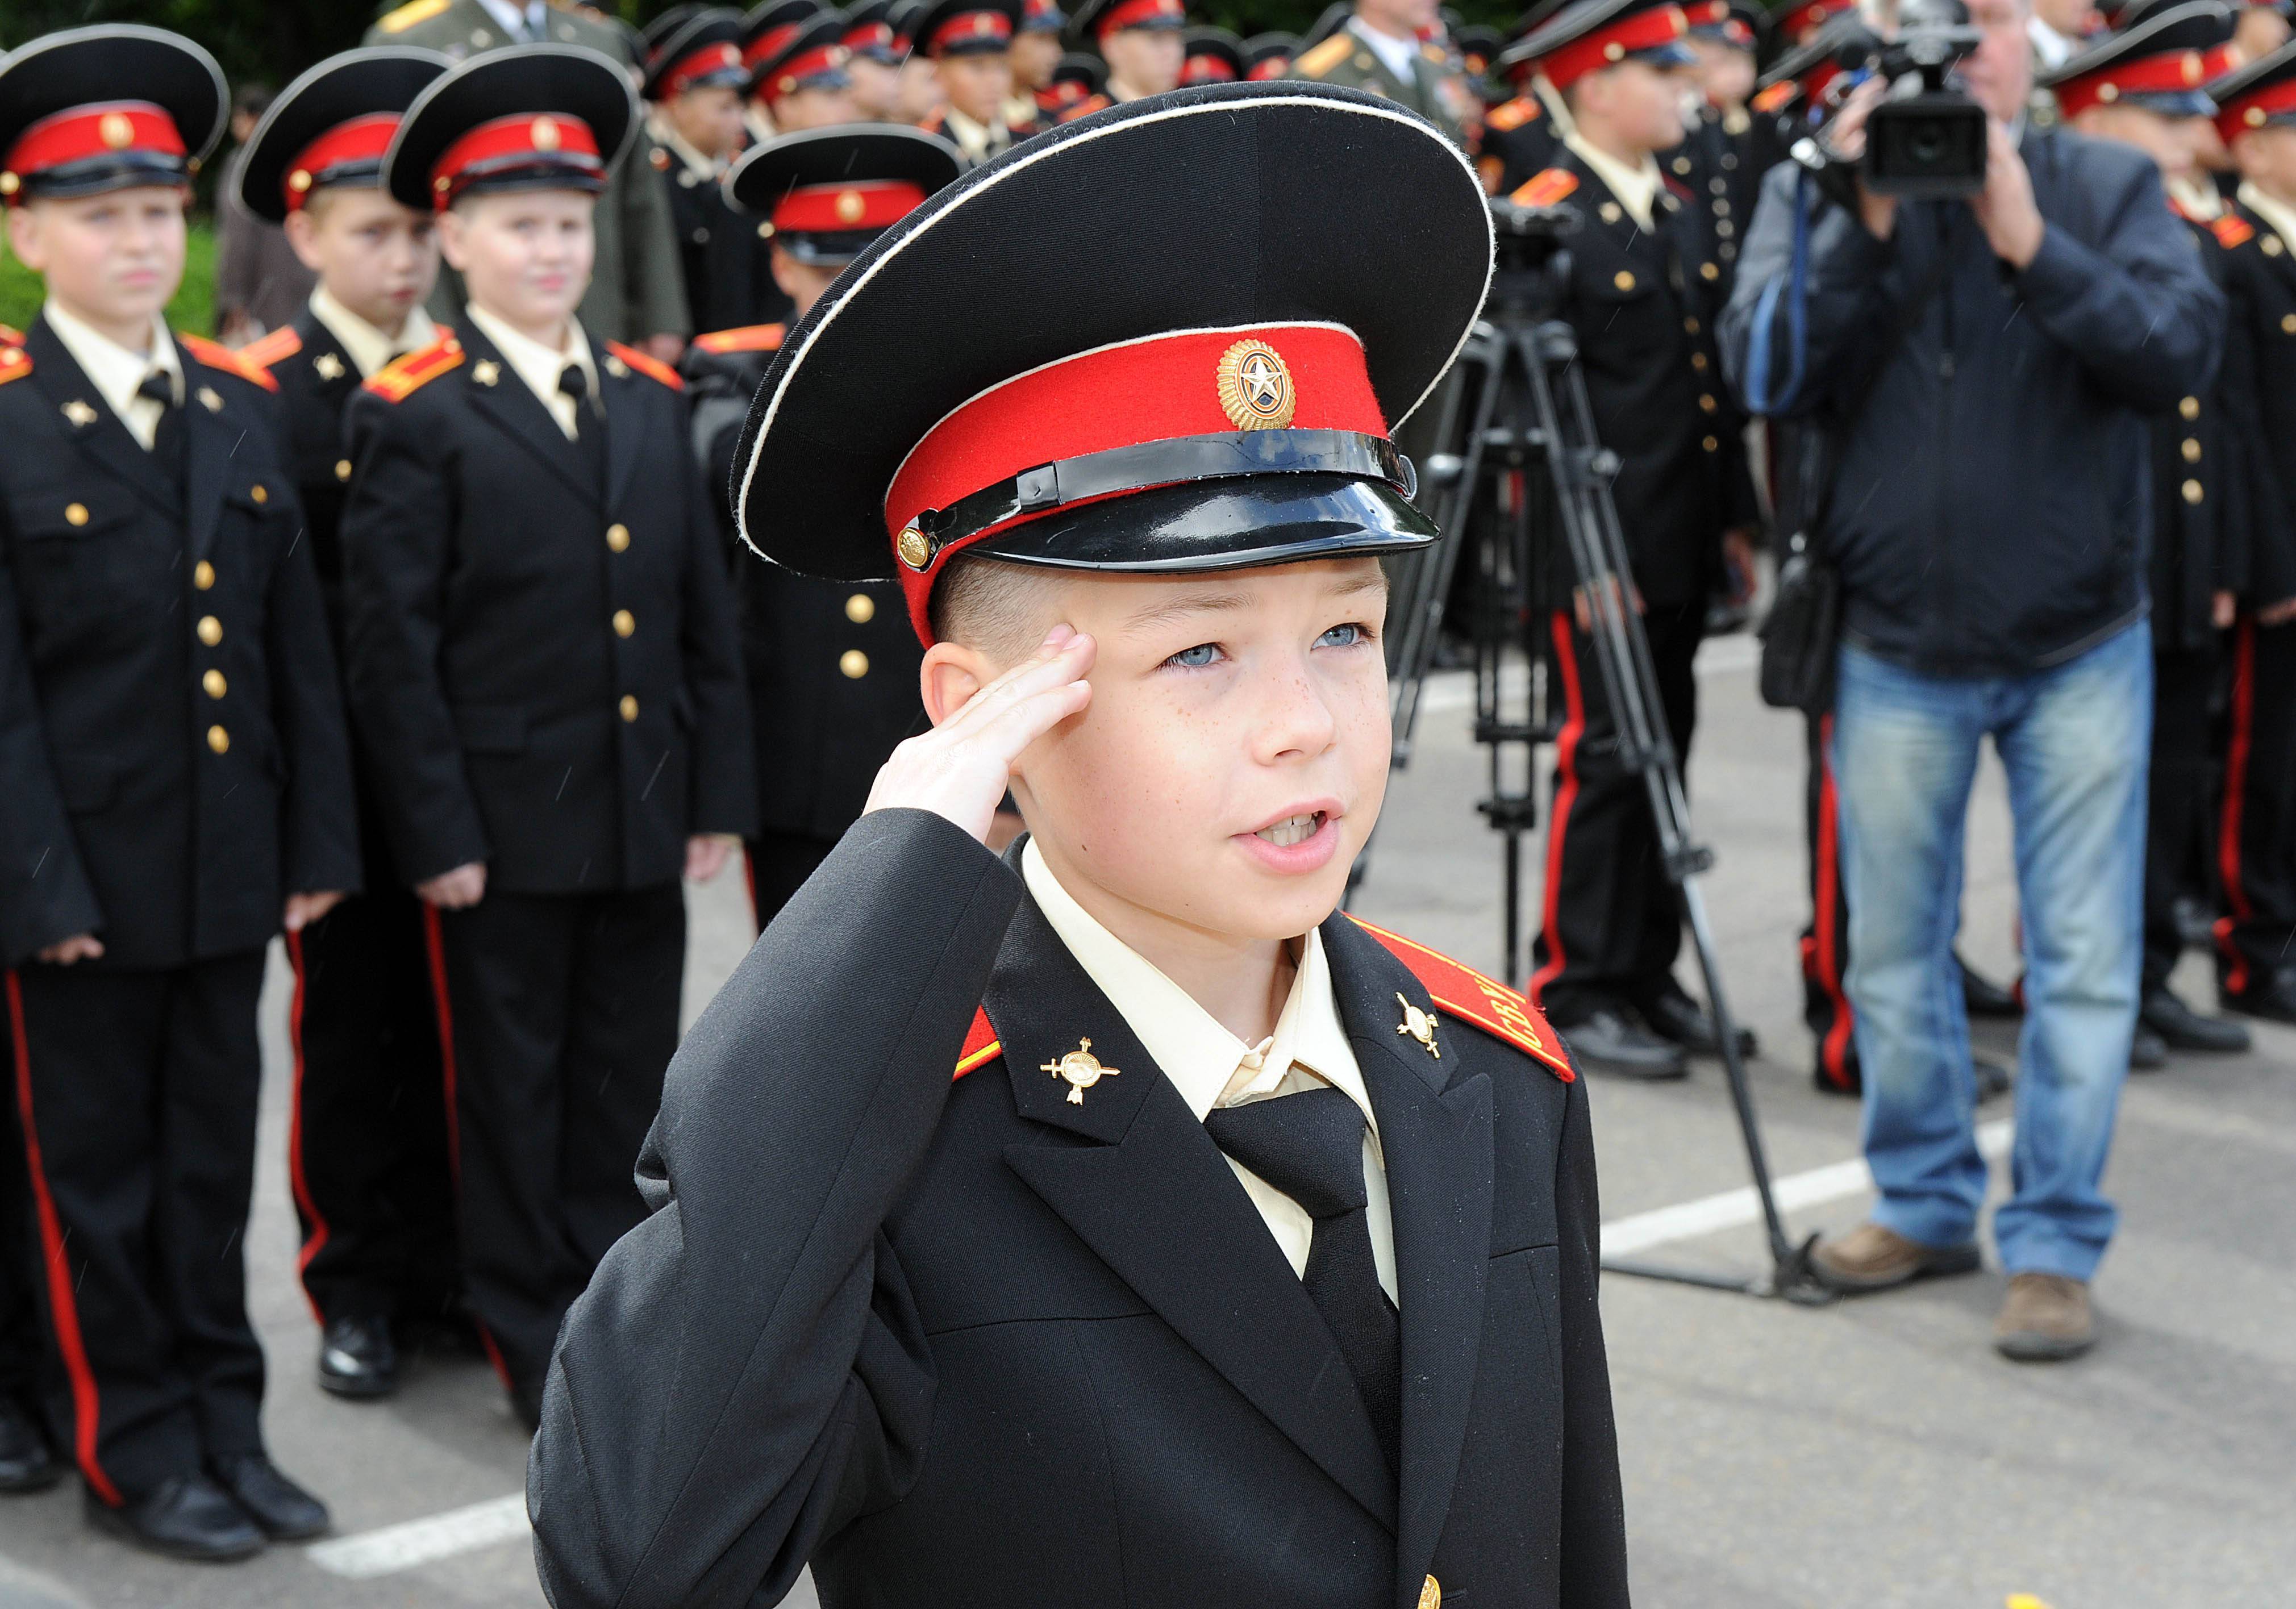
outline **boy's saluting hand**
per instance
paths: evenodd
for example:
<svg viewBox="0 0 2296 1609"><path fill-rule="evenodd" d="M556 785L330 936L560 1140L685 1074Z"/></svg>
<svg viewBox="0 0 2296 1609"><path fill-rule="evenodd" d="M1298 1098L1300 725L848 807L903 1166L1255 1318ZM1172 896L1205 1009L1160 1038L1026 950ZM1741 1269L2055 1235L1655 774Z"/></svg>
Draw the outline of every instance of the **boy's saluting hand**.
<svg viewBox="0 0 2296 1609"><path fill-rule="evenodd" d="M1054 627L1035 655L996 677L927 732L901 743L878 774L864 813L898 808L920 809L941 816L985 843L997 808L1008 790L1013 764L1029 745L1061 722L1086 710L1092 692L1085 677L1097 653L1095 640L1064 624Z"/></svg>

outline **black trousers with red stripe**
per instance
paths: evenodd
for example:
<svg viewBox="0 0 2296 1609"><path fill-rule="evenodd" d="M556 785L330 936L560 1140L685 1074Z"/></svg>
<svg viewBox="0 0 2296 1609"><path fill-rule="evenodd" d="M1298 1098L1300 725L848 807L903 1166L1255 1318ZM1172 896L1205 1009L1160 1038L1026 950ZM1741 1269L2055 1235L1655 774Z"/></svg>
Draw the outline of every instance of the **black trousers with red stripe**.
<svg viewBox="0 0 2296 1609"><path fill-rule="evenodd" d="M1560 1027L1581 1021L1605 1005L1638 1005L1675 986L1671 973L1680 948L1681 923L1675 891L1666 877L1644 783L1619 761L1616 726L1590 645L1567 610L1554 615L1554 668L1565 706L1565 725L1559 737L1546 858L1544 919L1535 943L1530 996ZM1694 604L1651 608L1644 619L1665 719L1685 769L1697 713L1693 659L1703 631L1703 600Z"/></svg>
<svg viewBox="0 0 2296 1609"><path fill-rule="evenodd" d="M2214 874L2210 850L2214 826L2211 809L2219 782L2219 759L2211 712L2222 670L2216 653L2178 652L2155 654L2155 705L2149 768L2142 984L2147 991L2165 985L2183 950L2183 941L2175 915L2179 899L2197 896L2214 905Z"/></svg>
<svg viewBox="0 0 2296 1609"><path fill-rule="evenodd" d="M660 1103L666 1066L676 1047L686 932L682 887L672 884L582 896L489 891L474 907L429 914L447 1041L451 1136L468 1301L501 1372L523 1407L537 1406L558 1326L607 1249L645 1215L633 1177L636 1158Z"/></svg>
<svg viewBox="0 0 2296 1609"><path fill-rule="evenodd" d="M2219 983L2232 996L2271 986L2276 975L2296 967L2296 623L2265 628L2244 618L2234 630L2222 808L2217 847L2226 914L2216 926Z"/></svg>
<svg viewBox="0 0 2296 1609"><path fill-rule="evenodd" d="M348 898L288 942L298 985L290 1016L296 1054L289 1176L303 1236L299 1263L305 1291L321 1318L413 1318L441 1317L453 1309L460 1292L437 1016L431 993L421 904L410 892L383 885L383 891Z"/></svg>
<svg viewBox="0 0 2296 1609"><path fill-rule="evenodd" d="M1828 751L1833 717L1829 714L1808 718L1805 816L1812 914L1800 936L1800 949L1804 988L1804 1019L1816 1046L1816 1075L1835 1089L1856 1094L1862 1087L1854 1035L1854 1015L1846 990L1849 925L1840 856L1839 810Z"/></svg>
<svg viewBox="0 0 2296 1609"><path fill-rule="evenodd" d="M206 1457L260 1450L264 1359L246 1313L243 1247L253 1178L260 1062L256 1013L265 960L256 952L168 970L125 972L32 964L6 975L18 1108L24 1130L49 1334L61 1364L53 1421L96 1498L115 1505L200 1467Z"/></svg>

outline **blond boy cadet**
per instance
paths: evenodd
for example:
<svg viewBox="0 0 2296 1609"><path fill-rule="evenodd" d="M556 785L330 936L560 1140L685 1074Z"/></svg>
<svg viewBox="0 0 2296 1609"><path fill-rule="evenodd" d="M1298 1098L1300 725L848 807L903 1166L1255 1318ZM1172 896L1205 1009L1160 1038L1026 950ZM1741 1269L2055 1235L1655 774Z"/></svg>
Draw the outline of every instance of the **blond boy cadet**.
<svg viewBox="0 0 2296 1609"><path fill-rule="evenodd" d="M1385 790L1389 741L1380 555L1430 541L1389 432L1439 379L1479 310L1491 258L1485 199L1464 159L1418 118L1358 92L1273 83L1194 89L1060 129L929 200L865 250L791 335L753 409L741 482L745 534L778 559L831 579L898 577L925 652L921 693L937 727L896 751L858 821L688 1036L638 1170L655 1211L607 1256L562 1331L528 1485L544 1584L557 1607L775 1603L808 1560L827 1604L1431 1609L1443 1601L1601 1609L1627 1603L1622 1514L1595 1292L1597 1216L1584 1085L1521 998L1424 949L1333 914ZM981 841L1009 785L1033 833L1000 860ZM1051 218L1078 227L1021 276L1007 255Z"/></svg>
<svg viewBox="0 0 2296 1609"><path fill-rule="evenodd" d="M1015 114L1033 108L1017 106L1008 47L1021 17L1021 0L934 0L916 21L915 51L931 62L946 99L943 107L921 125L926 132L942 135L956 145L972 166L985 163L1039 130L1033 119L1014 121Z"/></svg>
<svg viewBox="0 0 2296 1609"><path fill-rule="evenodd" d="M396 866L421 897L447 1054L451 1145L469 1301L522 1417L532 1418L558 1319L606 1247L643 1214L628 1170L676 1038L685 927L680 874L707 879L754 817L748 722L723 551L687 452L687 418L676 374L631 349L591 339L574 316L589 268L591 200L636 120L631 88L615 62L578 47L539 45L476 58L430 85L407 112L383 161L384 191L407 207L429 207L472 298L456 333L373 377L350 408L351 495L344 513L349 698L373 765Z"/></svg>
<svg viewBox="0 0 2296 1609"><path fill-rule="evenodd" d="M321 1388L353 1399L387 1396L398 1383L397 1327L433 1325L454 1313L459 1298L438 1032L419 906L393 866L366 767L357 767L365 889L288 941L299 993L289 1022L298 1059L290 1133L290 1178L302 1235L298 1271L323 1329L317 1367ZM439 53L390 45L347 53L318 64L282 91L250 136L240 171L241 202L256 217L278 226L319 283L298 317L244 350L280 387L285 437L340 661L342 649L342 551L339 527L351 466L344 450L344 412L360 384L398 356L430 346L439 333L422 307L437 279L438 254L430 218L381 193L381 160L406 106L451 64Z"/></svg>
<svg viewBox="0 0 2296 1609"><path fill-rule="evenodd" d="M0 185L12 252L46 281L47 302L19 348L0 355L0 949L47 1311L62 1391L53 1416L82 1474L93 1521L156 1551L225 1559L325 1529L327 1511L270 1464L260 1428L265 1360L246 1314L243 1266L260 1071L256 1010L269 939L321 917L360 877L348 744L324 612L265 374L217 346L168 331L161 312L183 275L190 175L220 130L226 92L213 58L174 35L123 25L59 32L20 48L0 63Z"/></svg>

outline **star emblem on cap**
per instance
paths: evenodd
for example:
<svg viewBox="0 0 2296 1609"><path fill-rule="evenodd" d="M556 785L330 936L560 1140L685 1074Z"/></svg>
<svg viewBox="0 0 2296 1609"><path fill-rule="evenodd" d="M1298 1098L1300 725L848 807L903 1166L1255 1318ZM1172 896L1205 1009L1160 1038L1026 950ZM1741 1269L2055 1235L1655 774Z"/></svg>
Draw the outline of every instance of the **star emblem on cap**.
<svg viewBox="0 0 2296 1609"><path fill-rule="evenodd" d="M1296 409L1296 393L1292 376L1280 354L1265 341L1248 340L1236 342L1224 352L1218 367L1218 393L1223 409L1239 430L1283 429L1291 424Z"/></svg>

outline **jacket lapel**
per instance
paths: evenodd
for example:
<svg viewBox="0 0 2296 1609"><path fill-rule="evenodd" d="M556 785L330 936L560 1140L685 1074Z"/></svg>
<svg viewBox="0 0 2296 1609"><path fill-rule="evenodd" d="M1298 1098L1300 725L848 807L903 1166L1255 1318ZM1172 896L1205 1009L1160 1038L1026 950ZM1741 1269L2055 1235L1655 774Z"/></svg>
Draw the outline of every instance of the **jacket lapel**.
<svg viewBox="0 0 2296 1609"><path fill-rule="evenodd" d="M598 497L574 443L569 440L547 408L475 325L457 332L470 359L461 373L480 413L518 442L586 502Z"/></svg>
<svg viewBox="0 0 2296 1609"><path fill-rule="evenodd" d="M178 344L178 357L185 379L185 398L181 413L185 437L185 505L188 521L188 551L193 561L208 556L220 522L221 507L242 427L226 418L220 409L209 406L202 398L219 396L198 362Z"/></svg>
<svg viewBox="0 0 2296 1609"><path fill-rule="evenodd" d="M1458 1475L1482 1335L1493 1208L1493 1090L1488 1074L1465 1072L1460 1052L1467 1031L1446 1022L1437 1030L1438 1057L1397 1028L1404 1014L1398 995L1431 1011L1426 989L1380 945L1343 916L1333 916L1321 929L1335 994L1377 1117L1392 1218L1401 1330L1402 1395L1400 1496L1397 1520L1400 1601L1415 1602L1441 1534Z"/></svg>
<svg viewBox="0 0 2296 1609"><path fill-rule="evenodd" d="M63 418L65 432L76 446L171 519L181 517L184 505L183 490L127 428L42 317L27 332L25 346L33 361L32 379Z"/></svg>
<svg viewBox="0 0 2296 1609"><path fill-rule="evenodd" d="M599 375L603 406L607 471L605 510L617 510L637 467L644 447L644 415L635 388L656 383L634 374L627 365L592 340L594 365Z"/></svg>
<svg viewBox="0 0 2296 1609"><path fill-rule="evenodd" d="M1010 930L984 1006L997 1032L1021 1115L1062 1134L1007 1147L1006 1162L1086 1244L1222 1376L1383 1525L1394 1527L1396 1486L1352 1379L1327 1328L1217 1146L1106 998L1066 949L1032 900L1024 902ZM1119 1070L1068 1103L1069 1082L1041 1069L1078 1050L1084 1037L1101 1064Z"/></svg>

